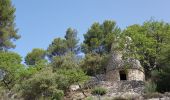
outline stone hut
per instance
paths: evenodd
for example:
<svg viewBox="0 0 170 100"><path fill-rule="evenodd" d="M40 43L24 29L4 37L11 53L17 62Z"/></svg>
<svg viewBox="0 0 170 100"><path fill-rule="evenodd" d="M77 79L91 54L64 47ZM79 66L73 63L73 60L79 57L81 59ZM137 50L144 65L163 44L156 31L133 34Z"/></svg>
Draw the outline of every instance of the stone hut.
<svg viewBox="0 0 170 100"><path fill-rule="evenodd" d="M124 80L131 81L135 80L136 81L144 81L145 79L144 70L139 61L135 59L130 58L126 60L123 60L122 58L122 54L117 52L114 52L111 56L111 58L107 66L106 71L106 80L108 81L112 81L112 82Z"/></svg>

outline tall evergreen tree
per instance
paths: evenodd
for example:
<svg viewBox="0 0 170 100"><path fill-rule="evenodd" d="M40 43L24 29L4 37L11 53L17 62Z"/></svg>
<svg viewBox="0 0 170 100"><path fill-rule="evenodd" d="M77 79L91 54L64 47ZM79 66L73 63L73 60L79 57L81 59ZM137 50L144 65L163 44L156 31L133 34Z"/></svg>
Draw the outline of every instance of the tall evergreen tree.
<svg viewBox="0 0 170 100"><path fill-rule="evenodd" d="M67 44L65 39L57 38L55 38L49 46L47 50L47 54L50 59L55 56L60 56L64 55L67 51L68 49Z"/></svg>
<svg viewBox="0 0 170 100"><path fill-rule="evenodd" d="M12 5L11 0L0 0L0 48L1 52L3 50L7 50L11 48L13 48L16 46L13 43L13 41L19 39L20 37L17 33L17 29L15 28L15 24L14 19L15 21L15 14L14 16L15 11L15 7Z"/></svg>
<svg viewBox="0 0 170 100"><path fill-rule="evenodd" d="M68 49L70 51L76 53L78 49L78 41L79 41L77 37L77 31L75 29L69 28L68 28L66 32L65 38L67 43Z"/></svg>
<svg viewBox="0 0 170 100"><path fill-rule="evenodd" d="M100 54L107 53L109 53L111 49L111 46L113 42L117 36L118 35L119 35L121 31L120 28L117 27L116 22L108 20L104 21L102 24L96 23L94 23L87 32L88 33L84 34L84 40L82 45L82 49L84 53L88 53L93 52Z"/></svg>

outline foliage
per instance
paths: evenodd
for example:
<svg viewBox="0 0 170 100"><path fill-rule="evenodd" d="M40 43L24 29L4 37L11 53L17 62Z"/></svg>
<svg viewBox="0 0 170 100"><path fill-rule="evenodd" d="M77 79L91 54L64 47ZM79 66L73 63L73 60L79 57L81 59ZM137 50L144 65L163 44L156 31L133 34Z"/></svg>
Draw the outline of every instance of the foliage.
<svg viewBox="0 0 170 100"><path fill-rule="evenodd" d="M162 51L159 57L159 69L153 70L151 73L152 77L151 77L153 82L155 82L157 86L157 90L158 92L162 92L162 93L170 91L170 84L169 86L170 82L170 65L169 67L170 63L170 59L169 61L170 57L170 45L163 46L165 47L160 51Z"/></svg>
<svg viewBox="0 0 170 100"><path fill-rule="evenodd" d="M8 52L0 52L0 67L1 71L5 72L3 73L5 74L0 77L2 77L1 81L1 85L4 85L6 88L11 89L13 87L20 77L20 75L24 69L23 65L21 65L21 59L20 55L16 54L18 53Z"/></svg>
<svg viewBox="0 0 170 100"><path fill-rule="evenodd" d="M29 66L27 69L26 67L21 71L20 72L20 76L19 81L20 79L19 83L20 83L24 80L26 80L30 78L31 77L33 77L31 76L37 73L43 69L43 68L47 68L49 66L45 63L47 62L42 62L44 61L40 62L35 65Z"/></svg>
<svg viewBox="0 0 170 100"><path fill-rule="evenodd" d="M56 99L58 100L57 98L63 97L63 93L65 93L61 91L67 91L70 85L74 84L78 84L84 82L88 79L88 75L87 77L84 72L78 69L71 70L65 69L60 69L55 72L53 72L51 68L45 68L31 76L32 77L28 79L23 81L21 85L18 87L22 95L25 99L36 99L44 97Z"/></svg>
<svg viewBox="0 0 170 100"><path fill-rule="evenodd" d="M17 33L17 29L15 28L15 24L14 19L15 21L15 14L14 16L15 11L15 7L12 5L11 0L0 0L0 48L1 52L3 50L7 50L11 48L13 48L16 46L13 43L13 41L19 39L20 37Z"/></svg>
<svg viewBox="0 0 170 100"><path fill-rule="evenodd" d="M139 59L141 63L145 70L146 76L149 80L146 84L145 88L145 92L149 94L154 97L158 95L153 93L157 90L157 91L161 92L166 92L170 91L170 28L170 24L162 21L157 21L153 20L145 21L142 25L136 24L129 26L122 32L120 28L117 26L115 21L107 20L101 24L97 22L93 23L92 25L84 35L84 40L81 46L82 52L85 53L85 57L80 60L77 55L80 49L77 36L77 32L75 29L69 28L66 31L65 38L55 38L46 50L41 49L37 48L33 49L25 58L25 66L21 64L22 60L20 56L16 53L12 52L8 52L8 50L16 46L12 43L16 40L20 38L15 27L15 14L15 7L12 5L11 0L0 0L0 67L0 84L3 89L14 90L16 89L17 92L22 94L22 97L27 100L34 99L42 99L63 100L64 95L72 84L77 84L79 85L85 82L89 79L89 76L95 76L98 74L105 74L106 68L110 54L114 52L121 52L123 55L123 59L134 58ZM93 94L102 95L106 94L107 90L101 87L95 87L92 92ZM49 57L50 63L45 59L46 55Z"/></svg>
<svg viewBox="0 0 170 100"><path fill-rule="evenodd" d="M33 52L28 53L25 58L25 63L28 65L34 65L42 60L45 60L46 52L45 50L37 48L36 48L31 51Z"/></svg>
<svg viewBox="0 0 170 100"><path fill-rule="evenodd" d="M151 93L156 92L156 89L157 87L155 83L151 81L149 81L145 83L145 93Z"/></svg>
<svg viewBox="0 0 170 100"><path fill-rule="evenodd" d="M59 38L55 38L51 44L49 46L47 50L48 57L51 59L53 56L62 56L69 52L75 53L75 55L78 51L79 50L78 45L78 41L79 41L77 37L77 31L75 29L69 28L68 28L65 35L65 39Z"/></svg>
<svg viewBox="0 0 170 100"><path fill-rule="evenodd" d="M78 41L79 41L77 37L77 31L75 29L69 28L68 28L66 32L65 38L66 40L67 46L69 51L76 53L78 52Z"/></svg>
<svg viewBox="0 0 170 100"><path fill-rule="evenodd" d="M169 66L167 67L162 68L161 72L160 70L158 74L157 72L157 75L154 76L157 78L153 78L153 79L157 86L157 91L162 92L162 93L170 91L170 67Z"/></svg>
<svg viewBox="0 0 170 100"><path fill-rule="evenodd" d="M108 58L107 55L105 55L99 56L101 55L94 53L96 54L92 53L88 53L90 54L86 54L84 59L83 60L82 65L81 66L84 71L87 72L87 75L93 76L97 74L101 74L105 73L105 68L107 61Z"/></svg>
<svg viewBox="0 0 170 100"><path fill-rule="evenodd" d="M53 57L51 64L51 65L55 71L56 70L59 68L66 68L67 69L78 68L79 64L78 66L78 62L76 58L76 54L75 56L74 54L70 52L71 53L68 53L63 56L57 56Z"/></svg>
<svg viewBox="0 0 170 100"><path fill-rule="evenodd" d="M51 44L49 46L47 50L47 51L49 58L52 58L54 56L61 56L65 54L67 50L68 49L67 44L65 39L57 38L55 38Z"/></svg>
<svg viewBox="0 0 170 100"><path fill-rule="evenodd" d="M57 89L57 86L55 78L53 72L52 74L52 70L49 69L45 69L37 73L27 80L26 80L21 84L20 88L22 95L25 99L25 100L36 99L43 97L50 97L63 96L62 94L61 96L61 91Z"/></svg>
<svg viewBox="0 0 170 100"><path fill-rule="evenodd" d="M100 87L96 87L92 90L92 94L98 95L102 95L106 94L107 90L104 88Z"/></svg>
<svg viewBox="0 0 170 100"><path fill-rule="evenodd" d="M146 82L145 91L150 97L158 97L162 95L160 94L154 93L156 90L160 92L166 92L170 91L170 24L166 22L153 20L145 21L142 25L136 24L129 26L122 32L120 28L117 26L115 21L107 20L102 23L94 22L84 35L84 40L81 46L82 51L86 56L80 60L78 59L77 54L80 48L79 45L79 40L77 37L77 32L75 29L69 28L66 31L65 38L55 38L46 50L41 49L37 48L33 49L25 58L26 65L21 64L22 60L21 56L16 53L7 51L16 46L12 43L21 37L17 34L17 30L15 26L15 7L12 5L11 0L0 0L0 83L2 90L12 91L16 89L17 92L22 94L22 97L27 100L36 99L45 99L62 100L65 92L66 93L71 84L77 84L79 85L85 82L89 79L89 76L95 76L98 74L105 74L105 72L109 57L109 54L116 52L121 52L123 55L123 59L134 58L139 59L141 63L145 70L146 79L150 80ZM93 94L102 95L106 94L107 90L101 87L95 87L92 92ZM46 55L49 57L50 63L45 59Z"/></svg>
<svg viewBox="0 0 170 100"><path fill-rule="evenodd" d="M90 78L80 69L60 69L56 72L57 74L56 73L58 88L64 90L64 91L68 90L69 86L73 84L80 84L85 82Z"/></svg>
<svg viewBox="0 0 170 100"><path fill-rule="evenodd" d="M54 93L52 96L52 100L63 100L64 94L65 93L61 90L58 90L55 92Z"/></svg>
<svg viewBox="0 0 170 100"><path fill-rule="evenodd" d="M104 21L102 24L96 23L94 23L87 32L88 33L84 34L84 40L82 46L82 51L85 53L90 53L92 52L100 54L107 53L109 53L111 48L112 43L113 43L115 38L119 35L121 31L120 32L120 28L117 27L115 22L113 21L108 20Z"/></svg>
<svg viewBox="0 0 170 100"><path fill-rule="evenodd" d="M143 66L145 70L146 76L146 78L150 78L150 74L152 70L157 69L159 64L159 58L161 54L162 49L166 46L169 45L170 29L170 25L167 23L160 21L151 20L143 23L143 25L139 25L137 24L127 27L128 28L124 30L123 34L124 36L128 36L132 38L133 43L130 45L134 48L131 48L131 51L137 52L136 53L137 58L141 61L141 63Z"/></svg>

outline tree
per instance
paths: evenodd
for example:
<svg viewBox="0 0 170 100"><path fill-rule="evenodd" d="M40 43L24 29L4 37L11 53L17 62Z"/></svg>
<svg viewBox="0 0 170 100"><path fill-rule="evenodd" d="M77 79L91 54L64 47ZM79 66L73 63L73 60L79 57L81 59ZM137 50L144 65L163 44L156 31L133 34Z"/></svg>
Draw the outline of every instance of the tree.
<svg viewBox="0 0 170 100"><path fill-rule="evenodd" d="M13 48L16 46L13 43L13 41L19 39L20 37L17 33L17 29L15 28L15 24L14 19L15 21L15 14L14 16L15 11L15 7L12 5L11 0L0 0L0 48L1 52L3 50L7 50L11 48Z"/></svg>
<svg viewBox="0 0 170 100"><path fill-rule="evenodd" d="M57 56L53 57L51 64L51 65L53 69L54 70L58 70L59 68L70 69L75 69L79 68L78 60L77 59L75 55L76 54L74 54L70 52L71 53L67 53L66 55L61 56Z"/></svg>
<svg viewBox="0 0 170 100"><path fill-rule="evenodd" d="M170 30L170 26L168 23L152 20L142 23L144 24L142 25L137 25L137 24L127 27L127 29L125 29L123 33L124 33L125 36L128 36L132 38L133 43L132 43L134 48L132 48L132 51L136 51L136 55L139 59L145 70L146 76L148 78L150 77L151 73L152 70L160 68L159 67L159 58L161 54L161 50L168 45L169 45Z"/></svg>
<svg viewBox="0 0 170 100"><path fill-rule="evenodd" d="M78 69L68 69L62 68L64 69L58 69L56 72L56 77L59 90L60 89L65 90L63 91L68 91L68 90L70 86L70 85L77 84L80 86L80 84L81 84L87 81L89 78L83 71L84 70Z"/></svg>
<svg viewBox="0 0 170 100"><path fill-rule="evenodd" d="M24 69L23 65L21 65L21 60L22 62L20 55L17 54L12 52L0 52L0 67L1 71L5 72L3 73L5 74L1 75L1 84L6 87L6 88L10 90L17 82L19 80L20 76L20 74Z"/></svg>
<svg viewBox="0 0 170 100"><path fill-rule="evenodd" d="M33 49L30 53L28 53L25 58L25 63L28 65L34 65L39 62L43 60L45 60L46 52L45 50L37 48Z"/></svg>
<svg viewBox="0 0 170 100"><path fill-rule="evenodd" d="M60 56L64 55L67 51L68 50L67 43L65 39L57 38L55 38L51 44L49 46L47 50L47 54L49 58L52 58L54 56Z"/></svg>
<svg viewBox="0 0 170 100"><path fill-rule="evenodd" d="M69 28L68 28L66 32L65 38L67 43L68 50L72 52L76 53L78 49L78 41L79 41L77 37L77 31L75 29Z"/></svg>
<svg viewBox="0 0 170 100"><path fill-rule="evenodd" d="M78 45L78 41L79 41L77 37L77 31L75 29L69 28L68 28L65 35L65 39L59 38L55 38L51 44L49 46L47 50L48 57L51 59L52 57L56 56L60 56L64 55L69 52L72 52L76 54L78 51L79 50Z"/></svg>
<svg viewBox="0 0 170 100"><path fill-rule="evenodd" d="M152 77L151 77L153 82L155 82L157 87L157 91L164 93L165 92L169 92L170 90L170 45L168 46L167 46L163 48L162 48L160 57L159 58L159 69L156 69L152 71L152 74L151 72Z"/></svg>
<svg viewBox="0 0 170 100"><path fill-rule="evenodd" d="M106 22L105 20L102 24L96 23L94 23L87 32L88 33L84 34L84 40L82 45L82 49L84 53L88 53L93 52L100 54L109 53L111 49L111 46L117 36L119 36L121 31L120 28L117 27L115 22L113 21L106 20Z"/></svg>
<svg viewBox="0 0 170 100"><path fill-rule="evenodd" d="M44 69L36 73L31 77L28 79L23 81L20 85L19 89L21 93L23 98L26 100L31 100L29 99L33 100L42 98L43 99L50 99L54 98L52 99L62 100L62 99L64 95L63 91L58 89L57 81L56 80L55 75L52 71L51 69L47 68Z"/></svg>
<svg viewBox="0 0 170 100"><path fill-rule="evenodd" d="M92 53L86 54L84 59L83 60L83 61L81 66L83 70L88 74L86 75L95 76L98 74L104 74L106 69L105 66L106 68L106 64L108 59L106 58L108 58L107 55L102 55L102 56L96 53L97 54Z"/></svg>
<svg viewBox="0 0 170 100"><path fill-rule="evenodd" d="M86 82L86 81L89 77L80 69L70 69L60 68L56 71L55 72L50 68L52 67L47 67L49 68L45 68L38 72L33 75L32 77L28 79L23 81L20 85L19 89L22 95L26 100L35 99L41 99L39 98L48 99L63 100L64 92L65 94L68 90L70 86L70 85L75 84L80 84Z"/></svg>
<svg viewBox="0 0 170 100"><path fill-rule="evenodd" d="M114 45L114 41L115 43L117 36L118 38L121 32L121 30L116 24L116 22L107 20L106 21L105 20L101 26L102 29L105 36L103 37L105 38L103 42L104 47L105 45L106 52L108 52L108 54L111 50L111 46Z"/></svg>

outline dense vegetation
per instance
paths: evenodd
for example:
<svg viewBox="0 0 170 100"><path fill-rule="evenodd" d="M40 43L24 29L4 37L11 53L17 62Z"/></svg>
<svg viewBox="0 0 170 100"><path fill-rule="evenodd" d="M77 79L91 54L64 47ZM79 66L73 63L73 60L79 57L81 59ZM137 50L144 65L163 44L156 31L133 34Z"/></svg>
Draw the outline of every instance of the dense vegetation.
<svg viewBox="0 0 170 100"><path fill-rule="evenodd" d="M76 29L70 28L67 29L64 38L56 37L52 42L46 50L40 48L36 48L31 51L25 58L25 64L22 64L22 60L20 55L14 52L11 52L10 49L15 47L14 41L21 37L17 34L17 30L15 26L15 7L12 5L11 0L0 0L0 86L1 91L11 91L18 94L26 100L32 100L41 98L45 98L58 100L62 99L65 94L69 91L69 86L73 84L81 85L89 79L89 76L95 76L98 74L104 74L106 69L107 62L112 51L117 50L123 50L125 49L129 51L123 55L126 57L133 57L139 59L145 71L146 80L155 85L149 87L155 87L156 91L161 92L165 92L170 91L170 24L166 22L162 21L158 21L153 19L146 21L141 25L137 24L131 25L124 29L121 29L117 26L115 21L107 20L102 23L93 23L91 27L87 31L84 35L84 39L83 43L79 43L79 40L77 36L78 33ZM131 43L127 46L123 45L128 41L125 41L127 37L131 37ZM83 53L86 55L81 57L77 54Z"/></svg>

